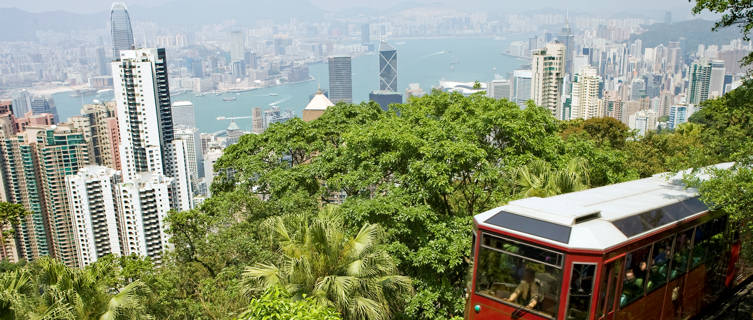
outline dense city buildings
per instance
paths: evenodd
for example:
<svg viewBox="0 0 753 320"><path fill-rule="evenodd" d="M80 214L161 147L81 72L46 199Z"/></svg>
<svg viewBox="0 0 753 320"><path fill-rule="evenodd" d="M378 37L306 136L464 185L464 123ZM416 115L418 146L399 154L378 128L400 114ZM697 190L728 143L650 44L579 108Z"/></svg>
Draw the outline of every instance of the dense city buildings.
<svg viewBox="0 0 753 320"><path fill-rule="evenodd" d="M587 119L604 116L604 111L600 112L599 89L600 79L595 68L589 66L585 66L578 71L573 78L572 85L571 105L569 119Z"/></svg>
<svg viewBox="0 0 753 320"><path fill-rule="evenodd" d="M341 102L352 103L352 81L351 56L336 56L328 58L329 74L329 97L331 101L335 103Z"/></svg>

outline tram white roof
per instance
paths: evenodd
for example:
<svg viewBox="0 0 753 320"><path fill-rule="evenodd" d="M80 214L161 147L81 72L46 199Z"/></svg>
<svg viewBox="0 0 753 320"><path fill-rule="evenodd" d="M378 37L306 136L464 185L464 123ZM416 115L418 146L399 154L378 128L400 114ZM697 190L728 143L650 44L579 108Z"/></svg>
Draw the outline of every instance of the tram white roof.
<svg viewBox="0 0 753 320"><path fill-rule="evenodd" d="M534 197L513 201L504 206L481 213L475 217L477 223L493 229L498 229L573 249L595 250L600 251L620 244L628 240L652 231L693 217L708 210L698 199L697 189L687 188L680 182L685 171L676 175L660 174L652 177L545 198ZM723 169L730 168L734 163L723 163L712 167Z"/></svg>

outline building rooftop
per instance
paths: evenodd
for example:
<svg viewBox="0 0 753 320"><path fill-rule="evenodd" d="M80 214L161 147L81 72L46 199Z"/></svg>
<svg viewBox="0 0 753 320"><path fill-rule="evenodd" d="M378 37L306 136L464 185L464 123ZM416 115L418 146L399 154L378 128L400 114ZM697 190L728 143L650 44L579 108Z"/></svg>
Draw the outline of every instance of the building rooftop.
<svg viewBox="0 0 753 320"><path fill-rule="evenodd" d="M305 110L325 110L329 107L335 105L319 90L304 109Z"/></svg>

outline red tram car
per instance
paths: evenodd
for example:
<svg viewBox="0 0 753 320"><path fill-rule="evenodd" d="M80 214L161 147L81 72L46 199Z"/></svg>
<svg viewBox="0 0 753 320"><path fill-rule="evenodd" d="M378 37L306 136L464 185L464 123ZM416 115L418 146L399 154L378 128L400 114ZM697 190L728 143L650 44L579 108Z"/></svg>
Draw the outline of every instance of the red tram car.
<svg viewBox="0 0 753 320"><path fill-rule="evenodd" d="M666 176L656 176L644 179L546 198L530 198L519 200L474 216L473 271L465 319L481 320L516 319L565 319L570 320L593 319L686 319L698 314L724 292L742 280L739 258L740 246L738 229L728 226L727 217L708 209L698 198L697 191L686 187Z"/></svg>

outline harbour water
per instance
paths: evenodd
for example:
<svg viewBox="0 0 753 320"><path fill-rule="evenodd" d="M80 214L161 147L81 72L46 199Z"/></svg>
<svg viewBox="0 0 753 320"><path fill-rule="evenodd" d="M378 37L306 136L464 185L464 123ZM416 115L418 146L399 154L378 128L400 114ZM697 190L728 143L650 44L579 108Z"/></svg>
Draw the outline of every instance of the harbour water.
<svg viewBox="0 0 753 320"><path fill-rule="evenodd" d="M506 77L508 73L529 62L501 54L507 49L510 40L499 40L491 38L453 38L451 39L421 39L399 40L389 43L398 50L398 88L404 92L409 83L418 83L427 92L438 85L440 80L489 82L497 77ZM211 93L200 96L190 92L171 96L173 101L189 100L194 104L197 124L201 132L214 132L227 128L229 120L216 120L219 116L229 117L250 116L253 107L270 108L275 105L293 111L300 116L310 97L320 87L326 90L328 85L328 67L326 63L310 65L310 73L314 80L238 93L226 93L219 95ZM352 63L353 83L353 102L367 101L370 91L378 89L378 55L372 54L354 58ZM94 99L107 100L112 99L112 93L74 97L69 92L53 95L61 120L79 114L82 103L90 103ZM242 119L235 122L247 131L251 129L251 119Z"/></svg>

